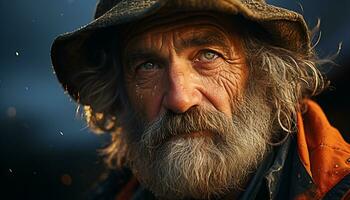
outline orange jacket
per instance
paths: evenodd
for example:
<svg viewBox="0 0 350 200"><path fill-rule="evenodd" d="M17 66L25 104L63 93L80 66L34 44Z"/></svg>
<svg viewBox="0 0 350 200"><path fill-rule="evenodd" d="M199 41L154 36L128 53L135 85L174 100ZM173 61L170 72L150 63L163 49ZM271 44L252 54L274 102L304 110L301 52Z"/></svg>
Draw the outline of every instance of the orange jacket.
<svg viewBox="0 0 350 200"><path fill-rule="evenodd" d="M314 102L310 100L306 100L305 102L308 108L306 113L302 115L298 113L298 123L297 146L300 159L308 174L312 179L315 186L297 197L298 200L321 199L327 196L327 193L337 186L345 177L350 174L350 145L346 143L337 129L331 126L321 108ZM341 198L348 200L350 199L350 195L349 191L344 193ZM344 187L344 191L350 189Z"/></svg>

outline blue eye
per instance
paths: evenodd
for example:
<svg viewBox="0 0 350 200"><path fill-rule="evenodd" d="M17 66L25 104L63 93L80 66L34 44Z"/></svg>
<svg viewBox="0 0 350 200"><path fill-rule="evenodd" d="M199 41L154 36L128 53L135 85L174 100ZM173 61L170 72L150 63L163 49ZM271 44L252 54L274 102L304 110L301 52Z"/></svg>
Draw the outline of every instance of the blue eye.
<svg viewBox="0 0 350 200"><path fill-rule="evenodd" d="M152 70L159 67L158 64L157 64L150 62L146 62L138 66L138 69L145 70Z"/></svg>
<svg viewBox="0 0 350 200"><path fill-rule="evenodd" d="M213 61L219 57L219 54L213 51L209 50L204 50L206 51L201 52L198 58L197 57L198 61L202 61L207 62Z"/></svg>

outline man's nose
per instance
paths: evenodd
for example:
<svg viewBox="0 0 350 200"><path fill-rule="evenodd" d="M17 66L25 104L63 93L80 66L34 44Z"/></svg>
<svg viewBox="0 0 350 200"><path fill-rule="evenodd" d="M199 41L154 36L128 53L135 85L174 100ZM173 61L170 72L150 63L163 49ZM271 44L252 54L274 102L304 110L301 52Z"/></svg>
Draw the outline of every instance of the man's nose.
<svg viewBox="0 0 350 200"><path fill-rule="evenodd" d="M196 81L199 81L195 77L195 75L189 63L185 62L177 62L170 65L168 69L167 90L165 91L164 102L163 102L166 109L170 110L176 113L183 113L192 107L199 106L202 96L200 91L198 90Z"/></svg>

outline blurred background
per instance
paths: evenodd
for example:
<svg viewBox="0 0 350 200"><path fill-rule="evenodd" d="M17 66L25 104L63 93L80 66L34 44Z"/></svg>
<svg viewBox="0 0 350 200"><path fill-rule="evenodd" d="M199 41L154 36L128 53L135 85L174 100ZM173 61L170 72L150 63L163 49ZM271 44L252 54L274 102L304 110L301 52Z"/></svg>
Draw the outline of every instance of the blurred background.
<svg viewBox="0 0 350 200"><path fill-rule="evenodd" d="M50 59L50 47L54 38L59 34L73 30L89 22L92 18L96 0L0 0L0 22L1 26L0 37L0 164L1 175L0 199L83 199L84 195L95 182L97 178L103 170L102 162L98 155L97 149L103 147L109 140L108 136L98 136L90 133L82 119L75 114L77 105L65 95L53 72ZM346 0L324 0L318 1L314 0L302 1L271 0L267 2L294 10L304 15L310 27L314 27L319 17L321 21L322 36L317 48L320 57L325 57L336 54L340 41L343 47L336 60L337 66L322 68L331 82L331 86L327 91L316 98L317 102L323 107L332 124L340 130L349 142L350 127L349 122L350 108L349 79L350 71L350 1Z"/></svg>

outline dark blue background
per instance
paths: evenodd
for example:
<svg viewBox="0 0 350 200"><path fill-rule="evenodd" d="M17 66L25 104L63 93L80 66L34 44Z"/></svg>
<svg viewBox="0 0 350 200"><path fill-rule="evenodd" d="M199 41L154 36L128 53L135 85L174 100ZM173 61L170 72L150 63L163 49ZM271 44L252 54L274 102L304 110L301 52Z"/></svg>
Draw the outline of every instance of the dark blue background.
<svg viewBox="0 0 350 200"><path fill-rule="evenodd" d="M82 199L82 195L93 185L103 168L97 152L108 140L108 136L97 136L88 131L84 122L75 112L77 105L66 96L53 73L50 58L50 47L53 40L58 34L72 30L85 24L91 20L96 2L95 0L14 0L8 1L0 0L0 22L1 26L0 37L0 161L1 176L0 199L17 199L21 197L29 199ZM331 121L347 137L345 133L349 133L348 116L350 112L348 89L350 69L350 1L346 0L315 0L301 1L302 7L295 1L268 1L304 14L310 27L315 26L317 19L321 18L322 39L317 47L321 57L334 54L337 50L339 42L343 42L343 49L336 60L339 65L331 68L326 68L328 78L332 81L331 88L316 99L326 111Z"/></svg>

